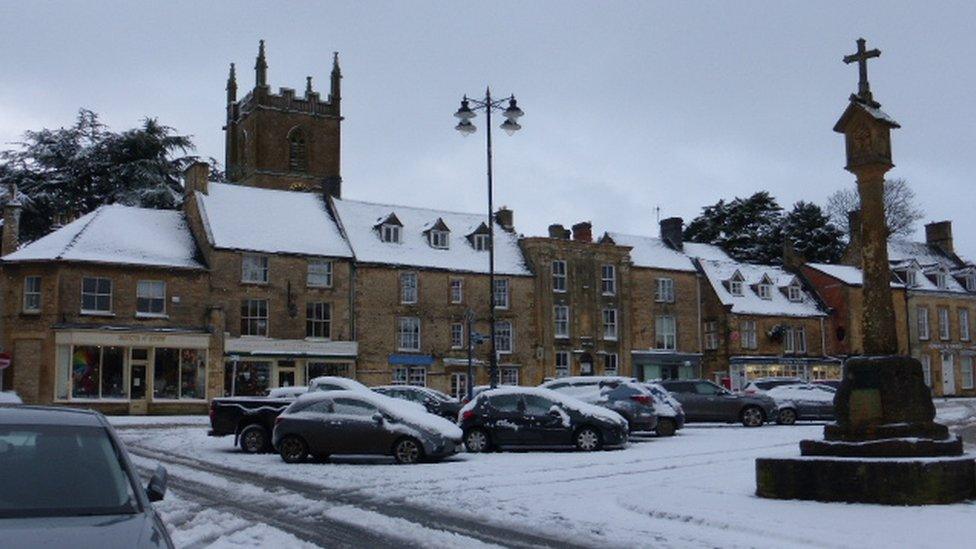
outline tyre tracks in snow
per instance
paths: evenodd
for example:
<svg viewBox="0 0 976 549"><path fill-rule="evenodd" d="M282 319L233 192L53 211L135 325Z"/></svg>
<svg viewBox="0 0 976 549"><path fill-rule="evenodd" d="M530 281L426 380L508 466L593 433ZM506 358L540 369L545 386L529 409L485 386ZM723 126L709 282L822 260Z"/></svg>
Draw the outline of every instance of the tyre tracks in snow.
<svg viewBox="0 0 976 549"><path fill-rule="evenodd" d="M419 537L416 529L427 529L429 534L443 534L456 537L445 539L440 545L465 545L465 541L516 548L565 548L584 547L564 539L555 539L493 524L488 524L469 518L402 502L390 502L346 491L334 490L309 482L263 475L184 456L170 451L145 446L126 439L126 448L133 455L175 467L173 489L188 496L203 499L234 513L266 523L312 543L328 547L402 547L411 543L428 546L434 545ZM292 494L309 501L356 508L366 518L388 519L383 535L378 535L375 528L364 527L328 517L327 511L322 517L304 518L301 514L288 511L275 504L267 505L252 498L239 502L240 495L213 486L179 473L181 467L223 479L240 487L251 487L280 496ZM404 530L405 536L396 535L399 529ZM309 538L320 535L321 541Z"/></svg>

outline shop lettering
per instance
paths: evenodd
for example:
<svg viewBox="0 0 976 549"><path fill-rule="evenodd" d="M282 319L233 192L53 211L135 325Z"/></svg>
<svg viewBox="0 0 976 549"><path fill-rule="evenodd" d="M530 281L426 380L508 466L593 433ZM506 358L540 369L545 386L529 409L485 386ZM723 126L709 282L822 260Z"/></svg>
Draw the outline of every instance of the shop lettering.
<svg viewBox="0 0 976 549"><path fill-rule="evenodd" d="M127 334L123 335L119 335L118 339L125 342L146 343L164 343L167 339L165 335L153 335L131 334Z"/></svg>

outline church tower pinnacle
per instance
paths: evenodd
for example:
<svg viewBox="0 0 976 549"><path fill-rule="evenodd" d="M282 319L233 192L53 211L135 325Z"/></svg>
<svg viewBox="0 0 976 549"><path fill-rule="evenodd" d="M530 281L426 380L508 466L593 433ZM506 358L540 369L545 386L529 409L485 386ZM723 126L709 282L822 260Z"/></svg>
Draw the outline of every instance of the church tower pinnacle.
<svg viewBox="0 0 976 549"><path fill-rule="evenodd" d="M264 40L259 40L259 51L257 56L255 65L256 87L267 87L267 71L268 65L265 56L265 47Z"/></svg>

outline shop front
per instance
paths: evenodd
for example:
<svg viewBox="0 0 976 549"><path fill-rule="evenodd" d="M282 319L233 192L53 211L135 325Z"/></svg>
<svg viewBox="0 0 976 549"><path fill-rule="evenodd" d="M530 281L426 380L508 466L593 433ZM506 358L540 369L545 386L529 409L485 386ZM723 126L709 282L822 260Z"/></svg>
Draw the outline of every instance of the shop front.
<svg viewBox="0 0 976 549"><path fill-rule="evenodd" d="M698 379L701 375L701 367L702 355L697 353L686 353L671 351L647 350L633 350L632 357L635 377L642 381L674 379Z"/></svg>
<svg viewBox="0 0 976 549"><path fill-rule="evenodd" d="M840 380L842 376L842 360L831 357L808 357L756 356L739 356L730 358L730 363L728 375L716 381L733 390L739 390L751 381L755 379L767 377L796 377L807 381L830 380Z"/></svg>
<svg viewBox="0 0 976 549"><path fill-rule="evenodd" d="M243 337L226 339L224 350L224 369L223 396L262 396L271 388L307 385L310 380L322 376L355 377L355 363L358 350L357 342L336 341L285 340Z"/></svg>
<svg viewBox="0 0 976 549"><path fill-rule="evenodd" d="M218 388L208 386L208 361L210 353L210 335L204 331L170 329L150 330L114 327L110 328L55 328L56 355L55 364L54 402L89 406L108 413L179 413L205 411L208 396L216 396Z"/></svg>

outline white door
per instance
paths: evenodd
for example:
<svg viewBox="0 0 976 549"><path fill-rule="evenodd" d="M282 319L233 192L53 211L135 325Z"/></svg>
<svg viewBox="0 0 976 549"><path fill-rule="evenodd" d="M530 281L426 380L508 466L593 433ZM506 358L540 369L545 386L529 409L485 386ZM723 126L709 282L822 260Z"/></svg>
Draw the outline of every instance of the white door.
<svg viewBox="0 0 976 549"><path fill-rule="evenodd" d="M955 376L953 354L945 352L941 354L942 362L942 380L943 396L954 395L955 393Z"/></svg>

